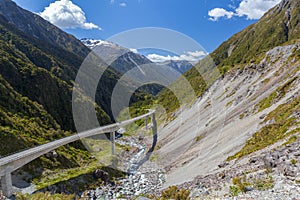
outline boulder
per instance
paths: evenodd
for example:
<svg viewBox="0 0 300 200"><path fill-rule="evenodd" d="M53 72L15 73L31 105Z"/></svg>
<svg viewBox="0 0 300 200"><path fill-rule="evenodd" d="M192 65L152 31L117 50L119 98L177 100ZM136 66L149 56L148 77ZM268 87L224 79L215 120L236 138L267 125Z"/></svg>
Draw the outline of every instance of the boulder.
<svg viewBox="0 0 300 200"><path fill-rule="evenodd" d="M106 172L100 169L96 169L94 173L94 177L99 179L99 177L102 181L106 182L109 182L110 178L109 173Z"/></svg>
<svg viewBox="0 0 300 200"><path fill-rule="evenodd" d="M220 164L217 166L220 168L222 168L226 166L230 164L228 162L224 162Z"/></svg>
<svg viewBox="0 0 300 200"><path fill-rule="evenodd" d="M263 161L266 168L274 168L278 165L280 156L279 155L278 153L274 153L272 154L266 154L268 155L264 156Z"/></svg>
<svg viewBox="0 0 300 200"><path fill-rule="evenodd" d="M295 167L290 164L286 162L281 162L278 167L278 171L285 176L290 177L296 177L297 175L297 171L296 167Z"/></svg>
<svg viewBox="0 0 300 200"><path fill-rule="evenodd" d="M285 176L296 177L297 176L297 172L295 168L296 167L294 167L290 165L289 165L285 168L284 173Z"/></svg>
<svg viewBox="0 0 300 200"><path fill-rule="evenodd" d="M252 157L249 159L249 163L254 163L258 162L259 159L256 157Z"/></svg>
<svg viewBox="0 0 300 200"><path fill-rule="evenodd" d="M53 159L58 157L58 153L56 151L53 151L46 153L45 156L50 159Z"/></svg>

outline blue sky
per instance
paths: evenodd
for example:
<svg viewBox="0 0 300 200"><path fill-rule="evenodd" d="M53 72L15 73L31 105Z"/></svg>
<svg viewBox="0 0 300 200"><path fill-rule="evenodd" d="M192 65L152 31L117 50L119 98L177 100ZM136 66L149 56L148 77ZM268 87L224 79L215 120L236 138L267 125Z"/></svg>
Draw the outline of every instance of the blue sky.
<svg viewBox="0 0 300 200"><path fill-rule="evenodd" d="M61 0L57 1L53 0L14 0L17 4L26 9L39 14L46 19L55 24L67 32L72 34L79 38L105 39L110 37L115 34L134 28L151 27L160 27L175 30L187 35L195 40L205 48L208 52L212 52L219 45L235 33L255 22L260 18L262 14L279 2L279 0L120 0Z"/></svg>

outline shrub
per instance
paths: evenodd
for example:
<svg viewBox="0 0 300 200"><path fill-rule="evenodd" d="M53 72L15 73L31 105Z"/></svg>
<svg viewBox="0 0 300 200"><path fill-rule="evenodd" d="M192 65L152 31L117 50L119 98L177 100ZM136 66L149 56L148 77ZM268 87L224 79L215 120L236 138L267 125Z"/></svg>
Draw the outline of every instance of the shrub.
<svg viewBox="0 0 300 200"><path fill-rule="evenodd" d="M47 200L71 200L75 199L74 195L58 194L53 194L53 195L49 192L43 193L39 192L39 193L28 195L30 194L26 194L18 193L17 192L16 199L21 200L42 200L40 199Z"/></svg>
<svg viewBox="0 0 300 200"><path fill-rule="evenodd" d="M241 192L239 188L240 187L235 186L230 186L230 189L229 187L231 195L234 196L239 196L237 195Z"/></svg>
<svg viewBox="0 0 300 200"><path fill-rule="evenodd" d="M162 200L167 199L184 200L189 200L190 198L189 199L190 191L188 190L182 189L178 189L178 187L176 186L170 186L170 187L162 192Z"/></svg>
<svg viewBox="0 0 300 200"><path fill-rule="evenodd" d="M253 187L257 189L258 190L266 190L270 189L274 187L274 184L273 177L269 175L266 176L268 177L257 179L255 180L253 184Z"/></svg>
<svg viewBox="0 0 300 200"><path fill-rule="evenodd" d="M297 161L298 160L293 159L290 161L292 165L296 165Z"/></svg>
<svg viewBox="0 0 300 200"><path fill-rule="evenodd" d="M236 177L232 179L232 183L239 188L240 191L244 193L245 191L246 193L246 186L249 184L245 182L247 181L245 180L243 180L243 182L241 177Z"/></svg>

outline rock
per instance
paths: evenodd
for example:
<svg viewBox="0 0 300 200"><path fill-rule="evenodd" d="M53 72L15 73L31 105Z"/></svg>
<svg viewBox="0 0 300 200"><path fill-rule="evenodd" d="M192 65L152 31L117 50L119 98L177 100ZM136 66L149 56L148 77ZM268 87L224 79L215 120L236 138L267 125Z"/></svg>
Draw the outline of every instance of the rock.
<svg viewBox="0 0 300 200"><path fill-rule="evenodd" d="M285 168L284 173L284 175L287 176L292 177L296 177L297 176L297 172L295 168L296 167L293 167L289 165Z"/></svg>
<svg viewBox="0 0 300 200"><path fill-rule="evenodd" d="M252 157L249 159L249 163L254 163L258 162L258 158L256 157Z"/></svg>
<svg viewBox="0 0 300 200"><path fill-rule="evenodd" d="M271 154L267 154L263 159L264 164L266 168L274 168L278 165L279 159L280 158L278 153L275 153Z"/></svg>
<svg viewBox="0 0 300 200"><path fill-rule="evenodd" d="M53 159L58 157L58 153L56 151L53 151L46 153L45 156L50 159Z"/></svg>
<svg viewBox="0 0 300 200"><path fill-rule="evenodd" d="M110 178L108 173L100 169L96 169L94 173L94 177L97 178L99 178L105 182L109 182L109 178Z"/></svg>
<svg viewBox="0 0 300 200"><path fill-rule="evenodd" d="M250 186L246 186L245 188L245 192L253 191L254 189L254 188Z"/></svg>
<svg viewBox="0 0 300 200"><path fill-rule="evenodd" d="M289 153L297 151L298 149L294 147L290 147L288 150Z"/></svg>
<svg viewBox="0 0 300 200"><path fill-rule="evenodd" d="M219 175L220 178L223 179L226 177L225 173L223 172L222 171Z"/></svg>
<svg viewBox="0 0 300 200"><path fill-rule="evenodd" d="M290 164L286 162L281 162L283 163L280 163L278 167L278 171L282 174L287 177L296 177L297 175L297 169L293 166Z"/></svg>
<svg viewBox="0 0 300 200"><path fill-rule="evenodd" d="M143 135L139 135L138 138L139 141L143 141L144 140L144 136Z"/></svg>
<svg viewBox="0 0 300 200"><path fill-rule="evenodd" d="M224 162L220 164L217 166L220 168L222 168L226 166L230 164L228 162Z"/></svg>
<svg viewBox="0 0 300 200"><path fill-rule="evenodd" d="M300 155L300 151L298 151L294 153L294 156L299 157Z"/></svg>
<svg viewBox="0 0 300 200"><path fill-rule="evenodd" d="M264 119L266 116L266 114L264 114L259 117L260 119Z"/></svg>

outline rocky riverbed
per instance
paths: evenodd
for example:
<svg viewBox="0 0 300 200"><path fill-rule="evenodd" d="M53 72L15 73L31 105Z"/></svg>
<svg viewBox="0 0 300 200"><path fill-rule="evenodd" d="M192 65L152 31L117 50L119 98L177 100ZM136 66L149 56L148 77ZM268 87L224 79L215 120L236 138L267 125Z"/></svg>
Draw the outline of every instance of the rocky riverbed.
<svg viewBox="0 0 300 200"><path fill-rule="evenodd" d="M122 146L129 146L133 148L133 155L132 150L127 152L127 154L123 154L123 158L121 160L125 169L128 174L125 178L118 179L113 182L104 185L99 187L95 190L91 190L83 193L82 197L92 199L108 199L125 198L130 199L136 196L144 194L150 194L161 190L163 186L165 179L165 170L158 165L154 162L149 161L149 159L145 159L152 152L148 152L149 148L147 146L141 138L129 137L124 137L115 141Z"/></svg>

